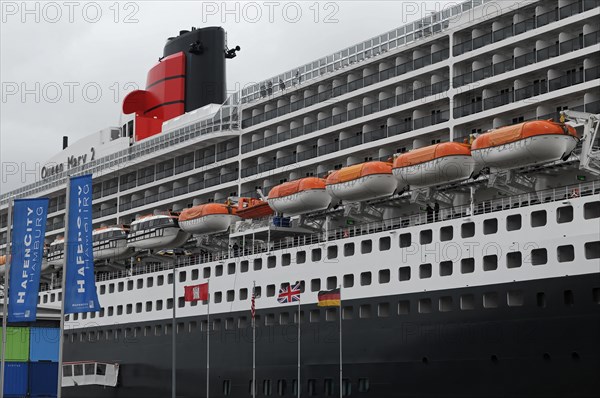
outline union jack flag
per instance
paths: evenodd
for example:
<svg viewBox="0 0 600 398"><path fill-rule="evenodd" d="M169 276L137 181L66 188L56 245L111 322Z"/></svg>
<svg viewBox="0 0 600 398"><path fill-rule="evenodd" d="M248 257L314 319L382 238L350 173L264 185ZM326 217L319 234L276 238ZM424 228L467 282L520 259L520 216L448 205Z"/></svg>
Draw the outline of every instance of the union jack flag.
<svg viewBox="0 0 600 398"><path fill-rule="evenodd" d="M278 301L279 303L283 304L292 302L296 302L300 301L301 289L301 283L296 281L295 285L289 284L283 287L279 290Z"/></svg>

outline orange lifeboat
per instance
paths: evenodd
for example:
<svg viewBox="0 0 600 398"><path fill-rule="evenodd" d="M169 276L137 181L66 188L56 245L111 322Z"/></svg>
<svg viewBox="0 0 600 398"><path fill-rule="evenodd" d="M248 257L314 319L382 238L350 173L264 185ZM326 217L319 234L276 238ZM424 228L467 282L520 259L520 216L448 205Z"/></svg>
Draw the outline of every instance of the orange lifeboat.
<svg viewBox="0 0 600 398"><path fill-rule="evenodd" d="M240 198L238 202L237 215L244 219L254 219L266 217L274 214L274 212L269 205L269 202L254 198Z"/></svg>
<svg viewBox="0 0 600 398"><path fill-rule="evenodd" d="M475 163L471 155L470 145L453 142L445 142L413 150L407 153L402 154L396 157L393 164L393 172L401 186L413 186L420 187L436 185L468 179L473 173L475 167Z"/></svg>
<svg viewBox="0 0 600 398"><path fill-rule="evenodd" d="M539 120L526 122L489 131L479 136L473 141L471 149L473 158L480 167L513 168L556 161L561 159L566 160L579 141L574 128L565 124Z"/></svg>
<svg viewBox="0 0 600 398"><path fill-rule="evenodd" d="M194 234L212 234L226 232L232 223L234 223L241 218L237 215L237 208L227 204L215 203L207 203L183 210L180 215L179 222L180 228L185 231Z"/></svg>
<svg viewBox="0 0 600 398"><path fill-rule="evenodd" d="M93 230L92 234L93 238L93 250L94 260L121 259L129 257L132 253L131 248L127 247L127 235L129 232L129 227L122 225L101 227Z"/></svg>
<svg viewBox="0 0 600 398"><path fill-rule="evenodd" d="M163 249L176 248L185 244L190 237L190 234L182 230L179 226L179 215L176 213L157 211L153 214L139 217L131 223L129 234L127 236L127 246L136 249Z"/></svg>
<svg viewBox="0 0 600 398"><path fill-rule="evenodd" d="M331 197L326 190L326 180L321 178L313 177L307 177L277 185L271 189L268 196L268 200L269 206L275 211L287 215L297 215L326 209L329 205L331 201Z"/></svg>
<svg viewBox="0 0 600 398"><path fill-rule="evenodd" d="M0 276L2 276L4 275L6 271L6 267L7 257L6 255L1 255L0 258Z"/></svg>
<svg viewBox="0 0 600 398"><path fill-rule="evenodd" d="M387 162L375 161L350 166L331 172L326 180L326 189L330 196L336 199L349 202L357 202L375 199L392 195L396 189L397 185L396 179L392 173L392 164Z"/></svg>

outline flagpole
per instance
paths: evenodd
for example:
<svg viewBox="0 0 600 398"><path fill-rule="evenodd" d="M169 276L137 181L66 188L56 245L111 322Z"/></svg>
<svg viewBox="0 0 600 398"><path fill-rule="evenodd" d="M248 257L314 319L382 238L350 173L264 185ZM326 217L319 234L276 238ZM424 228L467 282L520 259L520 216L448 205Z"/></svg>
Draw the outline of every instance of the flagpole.
<svg viewBox="0 0 600 398"><path fill-rule="evenodd" d="M64 332L65 304L66 295L65 294L67 264L69 251L68 240L70 201L71 180L69 175L67 177L66 194L65 211L65 215L64 219L65 223L64 232L64 239L63 260L61 288L62 294L61 304L60 325L59 344L58 373L57 394L57 398L61 398L62 394L62 382L63 360Z"/></svg>
<svg viewBox="0 0 600 398"><path fill-rule="evenodd" d="M209 386L210 380L209 376L210 362L209 360L210 356L210 295L209 291L210 287L210 284L208 284L207 289L207 356L207 360L206 391L206 397L209 398L209 393L210 389ZM207 284L209 281L207 279Z"/></svg>
<svg viewBox="0 0 600 398"><path fill-rule="evenodd" d="M256 396L256 345L255 318L254 314L255 312L255 307L252 316L253 343L253 348L252 381L252 397L255 398ZM256 300L255 282L253 282L253 300Z"/></svg>
<svg viewBox="0 0 600 398"><path fill-rule="evenodd" d="M341 285L340 287L340 297L339 320L339 359L340 363L339 368L340 393L340 398L344 397L343 396L342 382L343 382L342 351L342 308L341 289Z"/></svg>
<svg viewBox="0 0 600 398"><path fill-rule="evenodd" d="M5 365L6 345L7 335L7 315L9 283L9 273L12 259L11 253L12 211L14 198L10 198L8 204L7 227L6 259L5 269L4 286L3 316L2 323L2 349L1 358L0 381L0 397L4 398L4 383L5 375L4 371Z"/></svg>
<svg viewBox="0 0 600 398"><path fill-rule="evenodd" d="M173 300L172 323L172 398L176 398L176 336L177 332L176 327L176 309L177 305L176 298L176 262L173 262L173 269L172 273L173 283Z"/></svg>
<svg viewBox="0 0 600 398"><path fill-rule="evenodd" d="M298 345L297 350L298 348L298 355L297 384L297 397L300 398L301 392L301 356L301 339L301 303L301 296L299 296L298 303Z"/></svg>

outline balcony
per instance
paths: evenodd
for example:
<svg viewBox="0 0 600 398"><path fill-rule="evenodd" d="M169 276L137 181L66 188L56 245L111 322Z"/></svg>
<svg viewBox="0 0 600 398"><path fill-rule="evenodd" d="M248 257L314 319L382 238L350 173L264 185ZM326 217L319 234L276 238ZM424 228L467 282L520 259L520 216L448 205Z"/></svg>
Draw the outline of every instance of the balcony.
<svg viewBox="0 0 600 398"><path fill-rule="evenodd" d="M246 119L242 121L242 127L247 128L252 126L287 114L327 100L392 78L417 69L443 61L449 57L449 49L444 49L408 62L364 77L336 87L329 92L323 92L303 99L281 107L276 108L265 113L252 117ZM242 149L242 154L252 150L259 149L245 144Z"/></svg>
<svg viewBox="0 0 600 398"><path fill-rule="evenodd" d="M481 100L455 107L454 110L454 117L459 118L519 101L582 83L588 81L592 81L599 78L600 71L600 67L596 66L582 70L576 70L559 77L550 80L546 82L542 80L516 90L504 93L491 97L485 98L482 102Z"/></svg>
<svg viewBox="0 0 600 398"><path fill-rule="evenodd" d="M534 52L529 53L498 63L491 65L454 77L453 82L453 87L458 87L507 72L540 62L584 48L597 44L600 40L600 31L596 31L558 44L554 44Z"/></svg>
<svg viewBox="0 0 600 398"><path fill-rule="evenodd" d="M410 131L449 121L449 110L445 110L413 120L409 120L398 125L388 126L372 131L350 137L301 152L281 158L276 161L270 161L257 166L249 167L242 169L242 177L246 177L286 165L295 163L336 152L342 150L378 140L393 136Z"/></svg>
<svg viewBox="0 0 600 398"><path fill-rule="evenodd" d="M454 56L458 56L485 46L492 43L498 42L510 37L521 34L526 32L595 8L599 5L597 1L591 0L581 0L577 2L563 7L557 11L555 10L543 14L486 34L482 36L464 41L453 46L453 52Z"/></svg>
<svg viewBox="0 0 600 398"><path fill-rule="evenodd" d="M345 113L338 114L319 121L320 125L333 126L367 115L377 112L386 110L416 100L424 98L428 96L439 94L449 89L449 80L444 80L427 86L392 97L350 110ZM317 122L312 122L300 127L287 131L259 140L246 144L242 148L242 153L244 153L244 147L247 153L252 146L251 144L257 143L256 147L262 148L277 143L311 133L317 130Z"/></svg>

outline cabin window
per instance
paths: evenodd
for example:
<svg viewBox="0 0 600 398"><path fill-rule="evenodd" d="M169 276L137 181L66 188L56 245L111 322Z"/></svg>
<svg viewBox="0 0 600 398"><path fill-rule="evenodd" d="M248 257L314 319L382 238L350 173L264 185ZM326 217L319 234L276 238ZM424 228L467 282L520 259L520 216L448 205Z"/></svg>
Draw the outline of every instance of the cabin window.
<svg viewBox="0 0 600 398"><path fill-rule="evenodd" d="M173 284L173 273L169 273L167 276L167 283L169 284Z"/></svg>
<svg viewBox="0 0 600 398"><path fill-rule="evenodd" d="M246 300L248 297L248 289L246 288L241 288L239 291L239 299L242 300Z"/></svg>
<svg viewBox="0 0 600 398"><path fill-rule="evenodd" d="M227 302L233 302L235 298L235 291L233 290L228 290L227 293Z"/></svg>
<svg viewBox="0 0 600 398"><path fill-rule="evenodd" d="M249 262L248 260L244 260L240 262L240 270L243 274L244 273L249 271Z"/></svg>
<svg viewBox="0 0 600 398"><path fill-rule="evenodd" d="M152 309L153 305L152 301L147 301L146 304L146 310L144 311L148 312L152 312Z"/></svg>
<svg viewBox="0 0 600 398"><path fill-rule="evenodd" d="M418 304L418 309L419 313L431 313L432 311L432 300L429 298L422 298L424 299L419 299Z"/></svg>
<svg viewBox="0 0 600 398"><path fill-rule="evenodd" d="M461 273L464 274L468 273L472 273L474 272L475 264L474 258L464 258L462 259L461 260Z"/></svg>
<svg viewBox="0 0 600 398"><path fill-rule="evenodd" d="M451 261L444 261L440 263L440 276L448 276L452 275L453 271L453 262Z"/></svg>
<svg viewBox="0 0 600 398"><path fill-rule="evenodd" d="M276 266L276 256L269 256L267 259L267 267L270 268L275 268ZM258 258L254 260L257 261L257 260L262 261L262 259Z"/></svg>
<svg viewBox="0 0 600 398"><path fill-rule="evenodd" d="M199 278L199 271L198 269L194 269L193 271L192 269L191 276L192 280L198 280Z"/></svg>
<svg viewBox="0 0 600 398"><path fill-rule="evenodd" d="M315 310L311 310L309 314L309 322L314 323L319 322L320 320L320 310L318 309L313 309Z"/></svg>
<svg viewBox="0 0 600 398"><path fill-rule="evenodd" d="M123 282L119 282L118 285L118 292L123 292L124 290L124 284Z"/></svg>
<svg viewBox="0 0 600 398"><path fill-rule="evenodd" d="M366 318L370 318L371 316L371 308L370 304L363 304L365 305L360 305L359 310L359 317L364 319Z"/></svg>
<svg viewBox="0 0 600 398"><path fill-rule="evenodd" d="M564 297L564 301L565 305L570 307L574 305L574 298L573 291L571 290L565 290L563 295Z"/></svg>
<svg viewBox="0 0 600 398"><path fill-rule="evenodd" d="M483 227L484 231L483 231L485 235L493 234L497 233L498 229L498 220L495 218L491 219L488 219L484 220Z"/></svg>
<svg viewBox="0 0 600 398"><path fill-rule="evenodd" d="M473 310L475 307L475 300L474 295L470 294L465 294L467 295L461 295L460 298L460 309L463 310Z"/></svg>
<svg viewBox="0 0 600 398"><path fill-rule="evenodd" d="M321 260L322 256L322 252L320 248L316 248L318 249L312 249L311 258L311 259L313 262L317 262Z"/></svg>
<svg viewBox="0 0 600 398"><path fill-rule="evenodd" d="M411 234L409 233L405 233L400 235L399 242L400 248L403 248L410 247L412 242L411 241Z"/></svg>
<svg viewBox="0 0 600 398"><path fill-rule="evenodd" d="M352 274L345 274L343 278L343 287L345 288L349 288L354 286L354 275Z"/></svg>
<svg viewBox="0 0 600 398"><path fill-rule="evenodd" d="M367 254L372 252L372 241L370 240L363 240L361 243L361 253L363 254Z"/></svg>
<svg viewBox="0 0 600 398"><path fill-rule="evenodd" d="M537 265L543 265L547 263L547 250L544 248L539 248L537 249L533 249L531 252L531 261L532 265L536 266Z"/></svg>
<svg viewBox="0 0 600 398"><path fill-rule="evenodd" d="M351 306L345 306L347 307L343 307L342 316L343 319L345 320L349 320L353 318L353 307Z"/></svg>
<svg viewBox="0 0 600 398"><path fill-rule="evenodd" d="M506 221L506 225L507 231L509 231L520 230L522 226L522 218L520 214L515 214L507 217Z"/></svg>
<svg viewBox="0 0 600 398"><path fill-rule="evenodd" d="M273 297L275 294L275 285L273 284L271 284L267 286L267 297Z"/></svg>
<svg viewBox="0 0 600 398"><path fill-rule="evenodd" d="M430 278L432 275L432 265L429 263L425 264L421 264L419 267L419 277L422 279Z"/></svg>
<svg viewBox="0 0 600 398"><path fill-rule="evenodd" d="M298 251L296 255L296 263L298 264L302 264L306 262L306 252L304 251Z"/></svg>
<svg viewBox="0 0 600 398"><path fill-rule="evenodd" d="M334 246L329 246L327 249L327 258L330 259L336 259L338 256L338 249L337 245L332 245Z"/></svg>
<svg viewBox="0 0 600 398"><path fill-rule="evenodd" d="M173 298L170 298L166 300L166 305L167 309L171 309L173 308L174 302Z"/></svg>
<svg viewBox="0 0 600 398"><path fill-rule="evenodd" d="M453 227L451 226L447 226L440 228L440 240L443 241L449 241L453 239Z"/></svg>
<svg viewBox="0 0 600 398"><path fill-rule="evenodd" d="M383 269L385 270L380 270L379 273L378 278L379 276L379 283L382 284L389 283L390 281L390 270L388 269Z"/></svg>
<svg viewBox="0 0 600 398"><path fill-rule="evenodd" d="M377 313L378 317L389 317L390 313L389 307L389 303L380 303L378 304Z"/></svg>
<svg viewBox="0 0 600 398"><path fill-rule="evenodd" d="M206 278L210 278L211 274L211 268L208 266L203 268L203 278L208 279Z"/></svg>
<svg viewBox="0 0 600 398"><path fill-rule="evenodd" d="M390 250L391 246L391 238L389 237L383 237L379 239L379 250L381 251L385 251Z"/></svg>
<svg viewBox="0 0 600 398"><path fill-rule="evenodd" d="M466 238L473 237L475 234L475 226L474 222L470 222L466 223L461 224L461 236L462 238Z"/></svg>
<svg viewBox="0 0 600 398"><path fill-rule="evenodd" d="M410 266L399 267L399 281L406 281L410 280L411 276L411 270Z"/></svg>
<svg viewBox="0 0 600 398"><path fill-rule="evenodd" d="M100 288L100 294L103 295L106 293L106 285L101 285Z"/></svg>
<svg viewBox="0 0 600 398"><path fill-rule="evenodd" d="M311 291L314 292L319 291L321 288L321 280L319 279L312 279L311 282Z"/></svg>
<svg viewBox="0 0 600 398"><path fill-rule="evenodd" d="M282 266L289 266L291 263L291 254L289 253L284 253L282 256Z"/></svg>
<svg viewBox="0 0 600 398"><path fill-rule="evenodd" d="M521 267L522 263L522 253L520 252L508 252L506 256L506 260L507 268L516 268Z"/></svg>
<svg viewBox="0 0 600 398"><path fill-rule="evenodd" d="M570 206L565 206L557 208L557 223L567 223L573 221L573 207L569 205Z"/></svg>
<svg viewBox="0 0 600 398"><path fill-rule="evenodd" d="M140 302L141 303L136 303L136 313L141 313L142 311L142 303Z"/></svg>
<svg viewBox="0 0 600 398"><path fill-rule="evenodd" d="M596 259L600 258L600 241L596 241L594 242L586 242L584 246L585 258L589 260L590 259Z"/></svg>
<svg viewBox="0 0 600 398"><path fill-rule="evenodd" d="M372 280L372 276L371 272L365 272L361 273L361 286L367 286L371 284Z"/></svg>
<svg viewBox="0 0 600 398"><path fill-rule="evenodd" d="M497 308L499 304L498 301L498 296L497 292L488 292L483 294L483 304L484 308Z"/></svg>
<svg viewBox="0 0 600 398"><path fill-rule="evenodd" d="M344 245L344 256L348 257L354 255L355 249L354 243L347 243L345 244Z"/></svg>
<svg viewBox="0 0 600 398"><path fill-rule="evenodd" d="M141 278L137 280L137 289L143 289L144 282L145 281Z"/></svg>
<svg viewBox="0 0 600 398"><path fill-rule="evenodd" d="M520 290L509 290L507 293L507 302L508 306L513 307L523 306L524 304L524 296L522 291Z"/></svg>
<svg viewBox="0 0 600 398"><path fill-rule="evenodd" d="M539 211L535 211L531 213L531 226L535 228L536 227L541 227L546 225L547 221L547 213L544 209Z"/></svg>
<svg viewBox="0 0 600 398"><path fill-rule="evenodd" d="M424 230L420 232L420 244L425 245L423 244L428 244L432 242L433 234L431 229L427 229L429 230Z"/></svg>
<svg viewBox="0 0 600 398"><path fill-rule="evenodd" d="M600 201L595 202L584 203L584 219L591 219L600 218Z"/></svg>
<svg viewBox="0 0 600 398"><path fill-rule="evenodd" d="M440 297L438 303L440 313L441 312L448 312L452 310L452 308L453 300L451 296L442 296L444 297Z"/></svg>
<svg viewBox="0 0 600 398"><path fill-rule="evenodd" d="M214 302L217 303L221 303L222 301L222 292L215 292L214 295Z"/></svg>
<svg viewBox="0 0 600 398"><path fill-rule="evenodd" d="M562 263L563 262L570 262L574 260L574 246L572 245L565 245L563 246L559 246L557 249L557 253L558 261Z"/></svg>
<svg viewBox="0 0 600 398"><path fill-rule="evenodd" d="M282 325L287 325L289 322L289 313L287 312L282 312L284 313L280 313L279 318L279 324Z"/></svg>
<svg viewBox="0 0 600 398"><path fill-rule="evenodd" d="M228 263L227 270L228 275L230 275L235 274L236 270L236 264L234 263Z"/></svg>
<svg viewBox="0 0 600 398"><path fill-rule="evenodd" d="M497 255L487 255L483 257L483 267L484 271L489 271L496 270L498 265L498 259Z"/></svg>
<svg viewBox="0 0 600 398"><path fill-rule="evenodd" d="M410 301L408 300L402 300L398 302L398 315L405 315L410 313Z"/></svg>
<svg viewBox="0 0 600 398"><path fill-rule="evenodd" d="M333 276L331 276L327 278L327 289L329 290L334 289L338 286L337 281L337 277Z"/></svg>
<svg viewBox="0 0 600 398"><path fill-rule="evenodd" d="M223 275L223 264L219 264L215 266L215 276L218 277Z"/></svg>
<svg viewBox="0 0 600 398"><path fill-rule="evenodd" d="M163 309L163 300L157 300L156 303L156 310L159 311Z"/></svg>
<svg viewBox="0 0 600 398"><path fill-rule="evenodd" d="M328 322L334 321L338 319L338 317L337 312L338 308L326 308L325 311L325 320Z"/></svg>

